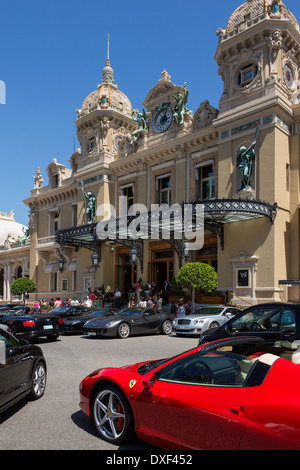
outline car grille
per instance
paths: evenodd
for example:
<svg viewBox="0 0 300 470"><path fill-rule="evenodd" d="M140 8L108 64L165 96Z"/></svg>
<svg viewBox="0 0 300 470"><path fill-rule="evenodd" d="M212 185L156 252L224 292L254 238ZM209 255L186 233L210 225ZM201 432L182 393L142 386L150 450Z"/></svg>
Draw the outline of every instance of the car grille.
<svg viewBox="0 0 300 470"><path fill-rule="evenodd" d="M178 325L188 325L190 324L190 320L188 319L178 319Z"/></svg>
<svg viewBox="0 0 300 470"><path fill-rule="evenodd" d="M85 328L84 332L85 331L87 333L92 332L90 333L95 333L99 334L104 333L108 330L103 328L102 329L100 328L95 329L97 328Z"/></svg>

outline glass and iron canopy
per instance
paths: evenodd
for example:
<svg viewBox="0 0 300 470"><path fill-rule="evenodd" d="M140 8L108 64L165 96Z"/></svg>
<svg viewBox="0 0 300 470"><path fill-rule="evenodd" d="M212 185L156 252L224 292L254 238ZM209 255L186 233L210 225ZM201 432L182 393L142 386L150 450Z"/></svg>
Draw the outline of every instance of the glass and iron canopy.
<svg viewBox="0 0 300 470"><path fill-rule="evenodd" d="M197 208L201 205L204 223L202 229L211 231L219 237L221 249L224 249L224 228L226 224L261 218L268 218L272 224L277 216L277 203L271 205L265 202L239 199L223 199L200 200L186 203L174 204L174 212L171 205L169 215L170 229L166 238L165 225L165 220L161 211L156 212L150 211L129 216L113 220L116 229L114 237L109 229L112 219L108 220L106 228L107 236L100 239L97 234L97 222L79 226L73 227L56 232L56 241L60 246L62 254L65 247L85 248L92 251L92 263L96 270L101 260L101 243L126 245L130 250L130 257L132 264L136 265L139 259L142 273L143 271L143 243L145 239L151 239L154 232L157 238L168 242L176 251L179 259L179 266L181 266L183 258L186 262L189 257L186 238L182 229L182 221L184 217L184 212L188 207L191 218L190 223L196 227ZM131 239L129 227L135 224L135 235ZM140 226L143 225L143 231ZM63 264L60 269L64 268Z"/></svg>

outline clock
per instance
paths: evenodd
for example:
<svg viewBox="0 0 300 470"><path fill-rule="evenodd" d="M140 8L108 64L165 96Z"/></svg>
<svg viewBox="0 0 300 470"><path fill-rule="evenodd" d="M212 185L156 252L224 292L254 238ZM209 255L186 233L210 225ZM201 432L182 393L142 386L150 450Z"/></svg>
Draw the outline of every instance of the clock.
<svg viewBox="0 0 300 470"><path fill-rule="evenodd" d="M165 106L165 107L158 109L153 118L153 126L154 130L158 133L161 133L165 131L171 126L173 119L173 114L172 110L169 106Z"/></svg>
<svg viewBox="0 0 300 470"><path fill-rule="evenodd" d="M293 72L291 68L287 63L284 67L284 79L286 84L290 89L293 85Z"/></svg>

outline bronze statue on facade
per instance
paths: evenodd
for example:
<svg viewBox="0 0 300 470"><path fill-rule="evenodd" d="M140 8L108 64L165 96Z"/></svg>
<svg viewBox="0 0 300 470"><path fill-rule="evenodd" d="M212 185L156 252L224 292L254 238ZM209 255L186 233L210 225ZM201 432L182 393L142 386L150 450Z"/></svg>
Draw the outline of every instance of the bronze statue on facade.
<svg viewBox="0 0 300 470"><path fill-rule="evenodd" d="M131 144L135 141L139 139L140 136L144 134L144 132L148 130L148 125L146 113L144 109L143 108L143 113L139 113L137 114L138 122L138 128L134 131L133 132L131 136Z"/></svg>
<svg viewBox="0 0 300 470"><path fill-rule="evenodd" d="M183 88L183 93L178 93L172 96L176 99L176 103L173 110L173 117L175 122L179 125L183 124L184 120L184 116L192 113L186 106L188 99L189 90L187 88L186 83L185 81Z"/></svg>
<svg viewBox="0 0 300 470"><path fill-rule="evenodd" d="M86 209L87 223L92 223L94 219L95 215L95 207L96 199L95 195L91 192L87 192L87 194L84 189L83 183L82 180L80 184L82 189L83 194L86 199Z"/></svg>
<svg viewBox="0 0 300 470"><path fill-rule="evenodd" d="M242 178L241 185L239 191L250 188L250 180L252 173L253 167L253 163L255 160L255 147L259 130L259 124L256 131L255 137L253 141L249 147L242 146L239 148L239 152L237 158L237 166L239 169Z"/></svg>

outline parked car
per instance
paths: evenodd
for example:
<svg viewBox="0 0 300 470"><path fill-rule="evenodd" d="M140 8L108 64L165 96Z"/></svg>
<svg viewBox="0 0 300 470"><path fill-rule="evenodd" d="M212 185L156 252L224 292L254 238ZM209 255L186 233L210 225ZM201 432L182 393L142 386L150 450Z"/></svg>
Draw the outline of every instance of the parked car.
<svg viewBox="0 0 300 470"><path fill-rule="evenodd" d="M8 326L12 334L13 334L18 338L24 338L31 340L41 336L51 340L57 339L62 330L63 319L53 316L28 312L25 314L23 309L13 309L8 311L1 317L0 322L3 324Z"/></svg>
<svg viewBox="0 0 300 470"><path fill-rule="evenodd" d="M16 311L20 312L21 311L26 314L33 311L32 310L32 309L23 304L21 305L11 304L7 304L9 305L1 306L0 309L0 318L5 315L6 312L11 311Z"/></svg>
<svg viewBox="0 0 300 470"><path fill-rule="evenodd" d="M226 337L246 335L261 336L266 339L272 340L277 339L300 340L300 304L294 304L276 302L261 304L250 307L237 315L223 325L217 328L211 328L200 335L199 345L207 342Z"/></svg>
<svg viewBox="0 0 300 470"><path fill-rule="evenodd" d="M173 450L219 450L300 449L300 405L299 394L300 380L299 351L279 344L270 345L261 338L235 337L206 344L171 358L140 363L120 368L106 367L93 372L80 382L80 408L93 422L101 437L110 443L119 444L129 440L136 434L140 438L164 449Z"/></svg>
<svg viewBox="0 0 300 470"><path fill-rule="evenodd" d="M46 385L46 362L41 349L37 345L32 345L25 339L18 339L5 330L1 326L0 331L0 413L27 395L33 400L41 398L44 393Z"/></svg>
<svg viewBox="0 0 300 470"><path fill-rule="evenodd" d="M56 316L64 319L65 318L78 315L78 314L82 314L88 312L90 312L94 309L82 306L65 306L63 307L57 307L47 312L46 311L46 315Z"/></svg>
<svg viewBox="0 0 300 470"><path fill-rule="evenodd" d="M190 315L185 315L182 317L175 318L173 321L173 331L178 335L199 335L204 331L210 328L216 328L223 324L234 316L241 311L240 309L233 307L221 305L212 305L199 308L194 312Z"/></svg>
<svg viewBox="0 0 300 470"><path fill-rule="evenodd" d="M84 331L83 326L86 322L90 321L94 321L98 318L109 317L120 313L122 310L115 308L104 308L100 309L96 309L86 313L77 313L72 315L74 316L64 318L63 333L83 333Z"/></svg>
<svg viewBox="0 0 300 470"><path fill-rule="evenodd" d="M172 321L174 317L169 312L159 311L153 308L131 307L133 308L125 308L121 313L109 318L96 318L85 323L83 327L85 333L91 336L110 336L122 338L126 338L132 335L141 335L159 332L166 334L171 334L172 330Z"/></svg>

